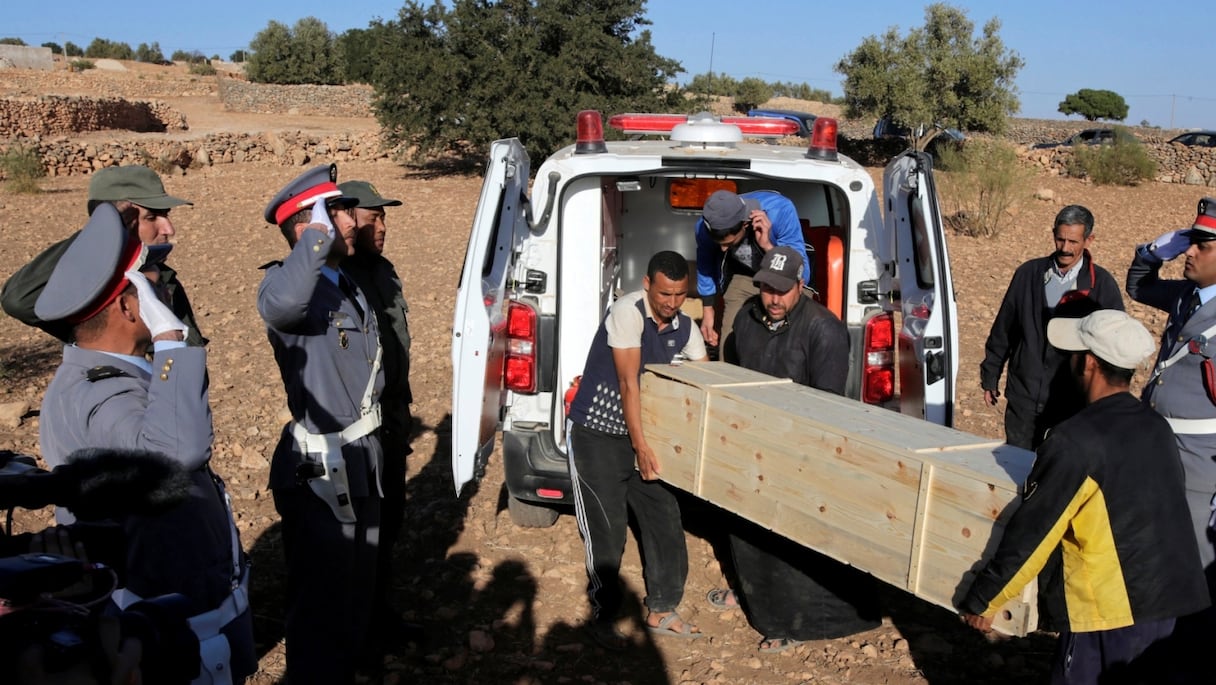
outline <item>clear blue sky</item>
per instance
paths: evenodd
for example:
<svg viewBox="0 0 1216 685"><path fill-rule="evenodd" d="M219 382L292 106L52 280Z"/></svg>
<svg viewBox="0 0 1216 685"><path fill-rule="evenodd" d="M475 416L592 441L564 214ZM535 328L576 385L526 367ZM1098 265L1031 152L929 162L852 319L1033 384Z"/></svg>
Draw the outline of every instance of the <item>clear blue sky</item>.
<svg viewBox="0 0 1216 685"><path fill-rule="evenodd" d="M1154 2L1042 0L1004 2L971 0L951 3L966 9L977 30L994 15L1001 20L1000 37L1027 62L1016 81L1024 117L1063 118L1056 110L1063 97L1082 88L1110 89L1124 96L1131 109L1126 123L1216 129L1216 88L1210 64L1213 39L1204 28L1215 14L1211 4L1197 0L1158 0ZM711 69L737 78L756 76L768 81L804 82L840 95L841 79L832 66L869 35L880 35L889 27L898 27L901 33L924 23L923 3L889 0L844 0L833 6L820 0L650 0L646 5L653 41L658 53L683 63L682 80ZM131 0L107 3L90 0L63 0L47 3L13 0L0 15L0 37L16 35L30 44L71 41L84 48L95 36L131 44L158 42L166 56L179 49L229 57L273 19L289 25L306 16L318 17L335 33L366 26L373 18L393 19L404 3L387 0L351 0L332 2L313 0L209 0L205 2Z"/></svg>

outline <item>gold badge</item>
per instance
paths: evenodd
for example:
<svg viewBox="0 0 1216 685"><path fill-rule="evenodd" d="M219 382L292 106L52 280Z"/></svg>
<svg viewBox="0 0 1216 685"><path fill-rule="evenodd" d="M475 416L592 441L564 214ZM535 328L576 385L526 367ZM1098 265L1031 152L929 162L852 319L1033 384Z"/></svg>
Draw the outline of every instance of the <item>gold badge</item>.
<svg viewBox="0 0 1216 685"><path fill-rule="evenodd" d="M339 344L342 349L347 349L349 346L349 340L345 331L340 329L339 334Z"/></svg>

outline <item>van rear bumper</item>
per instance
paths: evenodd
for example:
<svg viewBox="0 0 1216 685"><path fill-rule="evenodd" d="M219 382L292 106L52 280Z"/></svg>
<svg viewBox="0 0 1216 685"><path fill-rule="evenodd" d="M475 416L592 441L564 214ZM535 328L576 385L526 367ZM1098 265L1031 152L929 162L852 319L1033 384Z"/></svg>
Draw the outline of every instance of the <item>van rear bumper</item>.
<svg viewBox="0 0 1216 685"><path fill-rule="evenodd" d="M572 485L566 456L559 450L552 436L552 432L547 426L539 430L511 430L503 432L503 460L506 486L510 495L524 501L551 504L573 505ZM562 497L543 497L536 493L540 490L560 491Z"/></svg>

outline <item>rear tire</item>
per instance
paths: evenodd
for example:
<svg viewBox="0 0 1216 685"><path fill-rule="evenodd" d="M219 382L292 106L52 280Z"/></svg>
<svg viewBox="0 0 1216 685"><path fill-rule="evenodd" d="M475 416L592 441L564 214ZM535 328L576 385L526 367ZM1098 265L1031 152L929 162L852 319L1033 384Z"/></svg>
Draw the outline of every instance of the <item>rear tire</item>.
<svg viewBox="0 0 1216 685"><path fill-rule="evenodd" d="M560 513L557 509L547 506L523 501L515 497L508 495L508 512L513 523L518 526L526 528L546 528L554 525Z"/></svg>

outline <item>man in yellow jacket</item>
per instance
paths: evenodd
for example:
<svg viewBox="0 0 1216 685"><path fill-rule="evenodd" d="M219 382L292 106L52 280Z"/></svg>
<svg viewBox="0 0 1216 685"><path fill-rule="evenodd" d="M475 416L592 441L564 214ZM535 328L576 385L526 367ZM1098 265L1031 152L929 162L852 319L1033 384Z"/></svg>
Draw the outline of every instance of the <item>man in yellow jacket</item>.
<svg viewBox="0 0 1216 685"><path fill-rule="evenodd" d="M1128 392L1135 368L1155 350L1153 338L1139 322L1118 310L1101 310L1081 319L1055 319L1048 324L1047 337L1052 346L1071 354L1067 365L1087 401L1084 409L1052 430L1037 451L1037 459L1026 482L1020 506L1010 519L993 559L980 571L960 606L965 621L978 630L989 631L995 614L1037 576L1053 550L1062 548L1063 575L1039 590L1059 625L1039 626L1061 633L1051 683L1139 682L1132 673L1152 673L1145 651L1161 649L1174 628L1175 618L1206 608L1209 601L1183 489L1183 473L1173 432L1163 418Z"/></svg>

